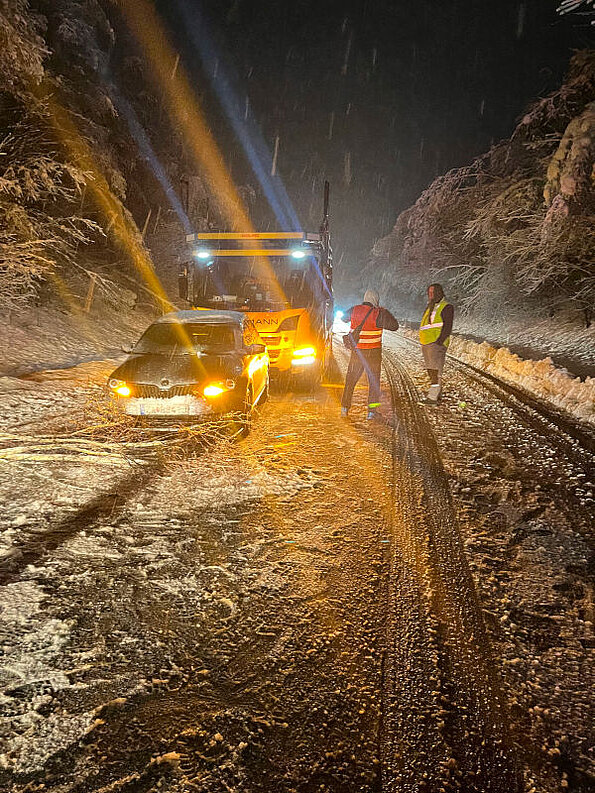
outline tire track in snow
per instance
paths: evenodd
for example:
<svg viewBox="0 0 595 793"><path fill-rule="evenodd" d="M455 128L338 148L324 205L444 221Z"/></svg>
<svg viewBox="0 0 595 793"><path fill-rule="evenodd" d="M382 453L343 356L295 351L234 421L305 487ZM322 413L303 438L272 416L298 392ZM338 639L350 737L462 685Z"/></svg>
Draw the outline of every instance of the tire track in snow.
<svg viewBox="0 0 595 793"><path fill-rule="evenodd" d="M469 378L480 385L509 407L519 419L533 430L551 440L553 428L556 433L556 439L565 452L573 457L578 456L574 440L590 453L595 453L595 433L590 426L581 424L552 404L549 404L521 388L503 380L449 353L448 360L462 375ZM400 336L397 342L405 342L419 350L419 343L405 336Z"/></svg>
<svg viewBox="0 0 595 793"><path fill-rule="evenodd" d="M389 791L425 791L464 790L470 793L513 793L522 789L519 772L507 741L507 718L490 652L480 606L463 549L448 484L435 438L420 406L418 391L395 353L385 351L384 361L391 392L394 421L392 441L395 491L394 545L391 562L389 607L392 618L389 634L385 684L383 755L383 789Z"/></svg>
<svg viewBox="0 0 595 793"><path fill-rule="evenodd" d="M576 446L572 441L578 442L585 450L595 454L595 435L589 426L581 427L554 407L546 404L521 389L506 382L453 356L448 356L456 369L482 386L513 410L516 416L533 430L551 440L552 436L552 424L556 431L556 439L559 446L564 449L565 453L574 458L577 454Z"/></svg>

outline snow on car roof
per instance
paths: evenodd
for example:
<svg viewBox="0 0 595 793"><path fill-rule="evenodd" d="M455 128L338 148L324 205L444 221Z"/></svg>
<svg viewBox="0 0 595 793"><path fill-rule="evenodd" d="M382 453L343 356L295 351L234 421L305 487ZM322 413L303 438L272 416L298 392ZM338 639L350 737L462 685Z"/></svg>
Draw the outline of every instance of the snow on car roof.
<svg viewBox="0 0 595 793"><path fill-rule="evenodd" d="M196 309L194 310L184 310L168 313L156 321L156 323L193 323L216 324L234 324L238 325L242 323L244 316L241 312L204 309Z"/></svg>

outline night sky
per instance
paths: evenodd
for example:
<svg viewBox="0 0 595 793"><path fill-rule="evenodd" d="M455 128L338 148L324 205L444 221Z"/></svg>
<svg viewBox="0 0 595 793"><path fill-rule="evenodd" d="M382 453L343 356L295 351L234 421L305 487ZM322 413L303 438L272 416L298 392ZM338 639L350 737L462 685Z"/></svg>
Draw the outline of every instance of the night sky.
<svg viewBox="0 0 595 793"><path fill-rule="evenodd" d="M351 281L375 240L389 232L399 212L409 206L438 174L469 162L496 141L511 134L515 121L530 103L559 86L573 50L592 44L592 32L580 16L557 17L555 0L351 0L166 0L157 3L199 95L236 182L258 185L214 90L224 77L232 87L236 116L259 127L271 153L279 136L277 168L303 226L316 231L320 217L323 180L330 179L332 232L338 285ZM253 211L255 223L278 228L260 189ZM204 49L205 34L212 45L211 55Z"/></svg>

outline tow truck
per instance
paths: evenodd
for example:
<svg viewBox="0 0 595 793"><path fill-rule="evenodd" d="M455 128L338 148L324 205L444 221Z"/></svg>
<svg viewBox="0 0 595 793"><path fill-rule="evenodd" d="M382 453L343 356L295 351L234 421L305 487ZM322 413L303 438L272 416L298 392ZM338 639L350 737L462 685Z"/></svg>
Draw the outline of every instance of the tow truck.
<svg viewBox="0 0 595 793"><path fill-rule="evenodd" d="M178 273L179 296L193 308L224 309L245 312L267 347L272 378L299 381L311 386L318 383L331 361L332 327L334 316L332 289L332 252L330 242L328 211L329 185L325 182L323 220L318 232L287 231L265 232L236 232L214 231L187 234L188 254Z"/></svg>

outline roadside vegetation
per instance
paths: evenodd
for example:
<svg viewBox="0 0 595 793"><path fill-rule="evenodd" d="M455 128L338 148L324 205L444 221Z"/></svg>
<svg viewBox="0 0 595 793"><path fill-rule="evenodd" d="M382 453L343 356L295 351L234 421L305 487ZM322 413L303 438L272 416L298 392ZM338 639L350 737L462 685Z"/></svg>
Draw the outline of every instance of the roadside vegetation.
<svg viewBox="0 0 595 793"><path fill-rule="evenodd" d="M203 183L186 159L181 137L172 128L162 107L162 99L135 44L122 21L117 3L103 0L0 0L0 311L18 311L33 303L42 304L75 291L75 303L83 309L86 298L100 295L117 304L124 298L129 309L130 295L121 289L136 291L138 300L156 301L145 274L155 269L175 275L176 252L184 238L184 229L169 200L182 181L188 186L192 218L198 222L205 215ZM151 168L150 153L161 166L161 183Z"/></svg>

